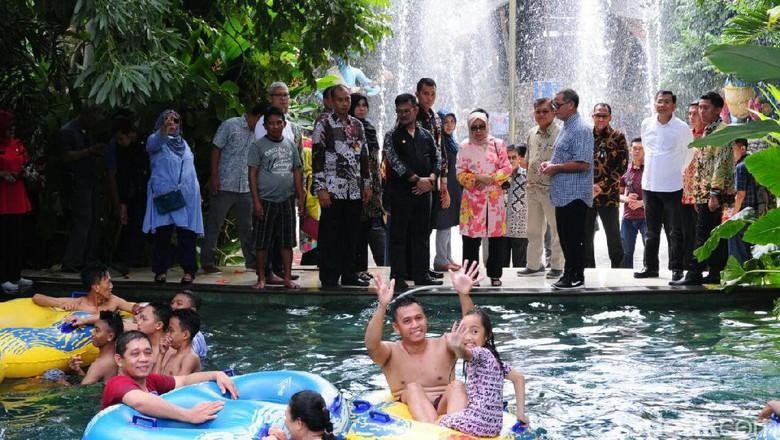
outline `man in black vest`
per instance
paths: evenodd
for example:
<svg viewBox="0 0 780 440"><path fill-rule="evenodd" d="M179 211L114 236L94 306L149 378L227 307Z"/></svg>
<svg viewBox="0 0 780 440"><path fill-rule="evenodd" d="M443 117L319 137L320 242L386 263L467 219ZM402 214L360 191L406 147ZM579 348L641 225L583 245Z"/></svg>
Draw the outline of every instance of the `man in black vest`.
<svg viewBox="0 0 780 440"><path fill-rule="evenodd" d="M407 245L407 235L409 238L412 276L416 285L440 285L441 281L434 280L428 275L429 254L431 192L440 173L440 158L439 151L431 133L420 126L417 120L418 105L415 96L410 94L401 94L396 97L395 102L398 125L385 136L383 154L390 168L388 189L391 202L390 238L391 254L391 277L396 279L396 289L408 287L403 279L406 271Z"/></svg>

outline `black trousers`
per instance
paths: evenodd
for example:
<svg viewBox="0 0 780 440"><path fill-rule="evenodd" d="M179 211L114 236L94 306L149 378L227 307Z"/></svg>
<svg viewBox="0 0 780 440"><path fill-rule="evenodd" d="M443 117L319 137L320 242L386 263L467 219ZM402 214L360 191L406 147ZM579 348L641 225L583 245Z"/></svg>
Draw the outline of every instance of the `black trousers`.
<svg viewBox="0 0 780 440"><path fill-rule="evenodd" d="M20 280L22 267L25 261L24 248L24 214L2 214L0 217L0 252L2 255L0 258L0 283L9 282L16 284Z"/></svg>
<svg viewBox="0 0 780 440"><path fill-rule="evenodd" d="M384 266L385 246L385 226L382 218L368 218L361 221L357 243L356 252L356 272L365 272L368 268L368 250L370 248L374 261L377 266Z"/></svg>
<svg viewBox="0 0 780 440"><path fill-rule="evenodd" d="M153 235L153 246L152 269L155 274L164 274L173 265L171 237L175 229L177 236L177 247L178 261L185 273L194 275L197 271L196 252L196 232L173 225L159 226Z"/></svg>
<svg viewBox="0 0 780 440"><path fill-rule="evenodd" d="M391 278L403 280L408 269L413 280L417 282L427 278L430 255L429 243L430 237L430 192L417 196L410 193L392 190L390 195L391 203L390 241L391 255Z"/></svg>
<svg viewBox="0 0 780 440"><path fill-rule="evenodd" d="M682 257L682 248L683 240L682 235L681 220L682 202L681 204L682 190L671 192L659 192L643 190L643 196L647 229L644 258L647 270L659 271L659 252L661 227L665 224L669 233L669 270L683 270Z"/></svg>
<svg viewBox="0 0 780 440"><path fill-rule="evenodd" d="M146 195L127 202L127 224L123 226L120 232L116 251L113 257L113 261L121 262L130 267L141 267L147 264L146 252L147 235L143 233L142 229L146 206Z"/></svg>
<svg viewBox="0 0 780 440"><path fill-rule="evenodd" d="M585 223L587 211L588 207L584 201L577 199L564 206L555 208L557 229L558 229L559 240L565 260L564 269L564 276L568 277L572 280L584 280L586 228Z"/></svg>
<svg viewBox="0 0 780 440"><path fill-rule="evenodd" d="M94 182L79 178L73 178L70 194L71 218L72 223L66 248L62 260L63 265L76 269L80 269L87 263L97 261L97 244L99 240L98 188Z"/></svg>
<svg viewBox="0 0 780 440"><path fill-rule="evenodd" d="M609 256L612 268L622 268L623 252L620 229L619 207L615 206L613 207L589 207L586 213L586 238L585 245L586 267L596 268L594 246L596 216L600 218L606 236Z"/></svg>
<svg viewBox="0 0 780 440"><path fill-rule="evenodd" d="M335 286L340 281L353 280L356 276L355 265L355 251L357 239L357 231L360 226L360 218L362 207L362 200L343 200L331 198L331 206L327 208L322 207L319 225L318 250L319 256L319 277L323 286Z"/></svg>
<svg viewBox="0 0 780 440"><path fill-rule="evenodd" d="M697 212L696 235L695 248L699 247L705 243L709 237L711 231L721 223L722 213L722 206L713 212L710 211L707 204L697 204ZM709 276L719 275L725 266L728 256L727 240L720 239L716 248L708 259L703 262L699 262L696 258L692 257L689 266L689 271L700 274L709 268Z"/></svg>
<svg viewBox="0 0 780 440"><path fill-rule="evenodd" d="M485 263L488 277L493 278L501 278L502 274L502 268L505 252L505 237L488 237L488 257ZM482 237L474 237L462 236L463 248L463 259L471 261L479 261L480 257L480 246L482 241Z"/></svg>
<svg viewBox="0 0 780 440"><path fill-rule="evenodd" d="M504 258L502 264L503 267L525 267L527 264L527 253L528 239L524 238L504 237Z"/></svg>
<svg viewBox="0 0 780 440"><path fill-rule="evenodd" d="M682 247L682 253L681 258L683 267L686 268L690 267L691 260L693 259L693 251L695 250L696 236L697 212L693 204L683 204L681 212L681 229L683 242Z"/></svg>

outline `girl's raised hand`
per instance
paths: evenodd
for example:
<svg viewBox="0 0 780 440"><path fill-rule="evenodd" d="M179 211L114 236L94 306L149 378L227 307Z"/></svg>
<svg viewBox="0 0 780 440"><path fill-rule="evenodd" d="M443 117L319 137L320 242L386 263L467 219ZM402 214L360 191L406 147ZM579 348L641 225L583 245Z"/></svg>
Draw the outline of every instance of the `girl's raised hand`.
<svg viewBox="0 0 780 440"><path fill-rule="evenodd" d="M481 281L485 277L479 275L479 265L478 261L474 261L464 260L463 265L459 271L455 272L451 270L449 271L453 288L454 287L458 294L468 295L475 284Z"/></svg>

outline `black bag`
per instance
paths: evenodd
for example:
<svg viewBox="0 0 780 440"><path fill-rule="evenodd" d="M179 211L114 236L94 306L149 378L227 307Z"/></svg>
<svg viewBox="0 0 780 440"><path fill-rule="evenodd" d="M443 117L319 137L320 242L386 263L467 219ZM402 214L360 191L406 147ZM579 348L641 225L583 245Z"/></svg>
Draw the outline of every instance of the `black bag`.
<svg viewBox="0 0 780 440"><path fill-rule="evenodd" d="M159 215L163 215L180 209L186 206L184 197L179 187L181 180L183 169L183 159L182 159L179 177L177 184L177 189L164 194L158 195L153 197L153 203Z"/></svg>

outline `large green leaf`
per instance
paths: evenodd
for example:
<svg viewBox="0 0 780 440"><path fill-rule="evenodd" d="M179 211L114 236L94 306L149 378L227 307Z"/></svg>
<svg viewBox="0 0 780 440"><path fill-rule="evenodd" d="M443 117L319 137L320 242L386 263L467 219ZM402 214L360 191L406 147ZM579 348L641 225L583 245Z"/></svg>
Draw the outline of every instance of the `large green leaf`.
<svg viewBox="0 0 780 440"><path fill-rule="evenodd" d="M746 242L754 244L775 244L780 243L780 209L776 208L767 212L767 214L756 220L746 231L743 238Z"/></svg>
<svg viewBox="0 0 780 440"><path fill-rule="evenodd" d="M780 48L754 45L716 45L710 47L705 54L706 58L722 72L732 74L748 82L771 81L780 80Z"/></svg>
<svg viewBox="0 0 780 440"><path fill-rule="evenodd" d="M711 231L710 235L705 243L694 251L694 256L701 262L707 259L717 247L721 239L728 239L734 236L751 222L750 218L756 216L752 208L746 208L739 213L733 216L728 220Z"/></svg>
<svg viewBox="0 0 780 440"><path fill-rule="evenodd" d="M780 148L776 147L771 147L752 154L745 159L745 163L750 173L756 180L759 183L765 187L771 192L776 195L780 194L780 172L778 172L778 166L780 166Z"/></svg>
<svg viewBox="0 0 780 440"><path fill-rule="evenodd" d="M738 124L730 125L723 129L698 139L690 144L691 147L716 146L727 146L734 140L739 138L754 139L762 138L770 134L780 135L780 124L777 120L768 119L761 121L756 121L745 124Z"/></svg>
<svg viewBox="0 0 780 440"><path fill-rule="evenodd" d="M722 272L722 281L727 285L732 285L738 283L742 278L745 274L745 270L741 266L734 256L729 256L726 266Z"/></svg>

